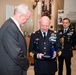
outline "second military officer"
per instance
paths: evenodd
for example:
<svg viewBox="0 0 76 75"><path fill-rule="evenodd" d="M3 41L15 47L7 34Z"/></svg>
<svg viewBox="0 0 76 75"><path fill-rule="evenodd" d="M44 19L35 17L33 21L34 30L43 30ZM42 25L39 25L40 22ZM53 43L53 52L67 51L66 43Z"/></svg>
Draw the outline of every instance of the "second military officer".
<svg viewBox="0 0 76 75"><path fill-rule="evenodd" d="M62 55L58 58L59 62L59 70L58 75L63 75L63 63L65 59L66 69L66 75L71 75L71 58L73 55L72 49L74 46L76 42L76 38L74 29L70 28L70 20L68 18L64 18L63 21L63 28L62 29L58 31L57 35L60 40L60 41L62 45Z"/></svg>

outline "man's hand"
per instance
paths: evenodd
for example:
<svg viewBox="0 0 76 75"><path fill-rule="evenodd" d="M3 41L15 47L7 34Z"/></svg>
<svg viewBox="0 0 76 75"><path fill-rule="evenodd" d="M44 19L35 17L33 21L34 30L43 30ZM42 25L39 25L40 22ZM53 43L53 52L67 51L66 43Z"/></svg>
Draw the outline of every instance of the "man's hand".
<svg viewBox="0 0 76 75"><path fill-rule="evenodd" d="M38 59L42 59L42 55L43 56L45 55L41 53L38 53L37 56Z"/></svg>
<svg viewBox="0 0 76 75"><path fill-rule="evenodd" d="M56 51L55 50L52 58L53 60L55 58L57 54L56 55Z"/></svg>

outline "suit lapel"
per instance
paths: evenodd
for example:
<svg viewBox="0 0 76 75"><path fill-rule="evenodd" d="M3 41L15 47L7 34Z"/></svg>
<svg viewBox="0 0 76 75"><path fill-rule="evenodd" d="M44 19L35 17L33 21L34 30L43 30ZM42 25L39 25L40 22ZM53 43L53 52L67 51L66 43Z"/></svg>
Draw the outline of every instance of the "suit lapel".
<svg viewBox="0 0 76 75"><path fill-rule="evenodd" d="M10 21L14 24L12 25L16 25L15 26L20 33L23 38L24 38L24 36L19 29L13 20L10 18L9 21Z"/></svg>

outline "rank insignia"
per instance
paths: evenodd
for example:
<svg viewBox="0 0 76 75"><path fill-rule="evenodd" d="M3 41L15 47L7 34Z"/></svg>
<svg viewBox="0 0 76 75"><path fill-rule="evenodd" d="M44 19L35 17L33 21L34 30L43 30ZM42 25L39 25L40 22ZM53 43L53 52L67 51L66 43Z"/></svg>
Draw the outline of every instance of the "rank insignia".
<svg viewBox="0 0 76 75"><path fill-rule="evenodd" d="M52 33L51 36L55 36L55 33Z"/></svg>
<svg viewBox="0 0 76 75"><path fill-rule="evenodd" d="M32 33L35 34L35 32Z"/></svg>
<svg viewBox="0 0 76 75"><path fill-rule="evenodd" d="M73 34L73 32L71 32L69 33Z"/></svg>
<svg viewBox="0 0 76 75"><path fill-rule="evenodd" d="M37 41L40 39L38 38L34 39Z"/></svg>
<svg viewBox="0 0 76 75"><path fill-rule="evenodd" d="M74 31L74 29L71 30Z"/></svg>
<svg viewBox="0 0 76 75"><path fill-rule="evenodd" d="M62 32L61 32L58 34L62 34Z"/></svg>

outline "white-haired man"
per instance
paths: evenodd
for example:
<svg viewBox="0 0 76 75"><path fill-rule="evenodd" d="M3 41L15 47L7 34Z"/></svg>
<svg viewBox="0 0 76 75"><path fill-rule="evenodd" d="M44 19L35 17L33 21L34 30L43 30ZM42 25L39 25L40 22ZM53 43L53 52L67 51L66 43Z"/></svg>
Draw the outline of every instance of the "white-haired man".
<svg viewBox="0 0 76 75"><path fill-rule="evenodd" d="M6 21L5 22L2 26L0 30L0 75L27 75L27 70L29 66L29 62L27 58L26 57L26 52L27 48L26 46L26 42L23 36L23 34L20 28L20 24L21 25L27 22L27 21L30 17L32 13L32 12L28 7L28 6L24 4L19 4L21 5L18 5L15 9L14 15Z"/></svg>

